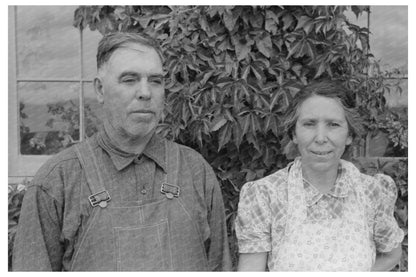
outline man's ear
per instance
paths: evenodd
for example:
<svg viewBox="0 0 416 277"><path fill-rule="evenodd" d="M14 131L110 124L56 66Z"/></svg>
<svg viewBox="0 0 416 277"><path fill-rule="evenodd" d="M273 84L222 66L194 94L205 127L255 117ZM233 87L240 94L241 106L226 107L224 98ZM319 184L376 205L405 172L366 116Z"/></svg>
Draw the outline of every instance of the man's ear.
<svg viewBox="0 0 416 277"><path fill-rule="evenodd" d="M104 90L101 78L99 77L95 77L93 82L94 86L94 88L98 102L101 104L105 103L104 102Z"/></svg>

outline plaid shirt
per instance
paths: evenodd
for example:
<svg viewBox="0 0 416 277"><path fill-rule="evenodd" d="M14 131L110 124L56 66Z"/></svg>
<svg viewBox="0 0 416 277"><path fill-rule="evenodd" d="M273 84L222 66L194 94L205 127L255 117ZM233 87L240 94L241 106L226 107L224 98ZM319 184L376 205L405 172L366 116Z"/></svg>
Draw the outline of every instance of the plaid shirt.
<svg viewBox="0 0 416 277"><path fill-rule="evenodd" d="M92 207L86 202L90 193L87 187L85 176L72 146L53 157L41 167L28 188L23 203L18 230L15 241L13 260L13 270L19 271L26 270L32 271L43 270L69 270L74 252L74 247L81 234L85 231L83 227L91 212ZM137 155L126 153L114 147L104 131L100 132L91 138L107 156L105 160L108 164L104 165L112 176L112 181L118 184L118 191L111 195L113 201L124 202L153 200L160 192L160 185L163 181L167 167L165 160L165 146L163 138L154 135L141 155ZM196 219L197 224L201 224L201 229L205 228L204 233L210 234L205 244L210 270L230 270L231 266L225 221L225 216L221 191L214 172L207 162L195 151L185 146L180 145L180 153L178 183L190 182L200 197L198 205L206 209L205 218Z"/></svg>

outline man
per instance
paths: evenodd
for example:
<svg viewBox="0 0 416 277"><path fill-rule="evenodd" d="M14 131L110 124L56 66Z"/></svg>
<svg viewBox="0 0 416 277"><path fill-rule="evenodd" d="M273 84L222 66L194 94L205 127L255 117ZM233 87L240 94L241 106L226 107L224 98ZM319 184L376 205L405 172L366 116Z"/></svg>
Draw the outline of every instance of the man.
<svg viewBox="0 0 416 277"><path fill-rule="evenodd" d="M159 137L154 133L161 116L164 104L164 83L162 63L163 57L158 45L149 38L138 34L117 32L105 36L99 43L97 57L98 76L94 79L94 87L104 111L103 128L97 134L83 142L61 152L43 165L28 188L23 205L14 250L13 270L118 271L136 270L157 271L188 271L229 270L231 266L221 191L213 171L205 160L194 150Z"/></svg>

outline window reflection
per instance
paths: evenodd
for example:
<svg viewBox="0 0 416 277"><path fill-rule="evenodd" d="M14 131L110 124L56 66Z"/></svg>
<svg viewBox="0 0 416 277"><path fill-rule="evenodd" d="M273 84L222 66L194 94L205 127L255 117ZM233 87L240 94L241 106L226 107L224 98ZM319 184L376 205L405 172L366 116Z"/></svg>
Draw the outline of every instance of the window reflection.
<svg viewBox="0 0 416 277"><path fill-rule="evenodd" d="M54 154L71 145L79 139L79 84L75 83L59 83L23 82L18 85L20 125L20 150L21 154L32 155L45 155Z"/></svg>

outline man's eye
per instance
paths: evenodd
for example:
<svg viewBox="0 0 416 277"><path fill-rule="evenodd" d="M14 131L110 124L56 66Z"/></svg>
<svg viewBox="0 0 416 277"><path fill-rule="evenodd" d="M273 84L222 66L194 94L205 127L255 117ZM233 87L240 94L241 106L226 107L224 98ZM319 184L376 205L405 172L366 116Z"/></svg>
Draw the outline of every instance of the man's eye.
<svg viewBox="0 0 416 277"><path fill-rule="evenodd" d="M126 78L122 79L122 82L127 83L131 83L136 81L136 79L134 78Z"/></svg>
<svg viewBox="0 0 416 277"><path fill-rule="evenodd" d="M149 81L150 83L157 84L159 85L163 83L163 79L161 78L150 78Z"/></svg>
<svg viewBox="0 0 416 277"><path fill-rule="evenodd" d="M328 126L333 127L338 127L341 125L335 122L332 122L328 124L330 125Z"/></svg>

